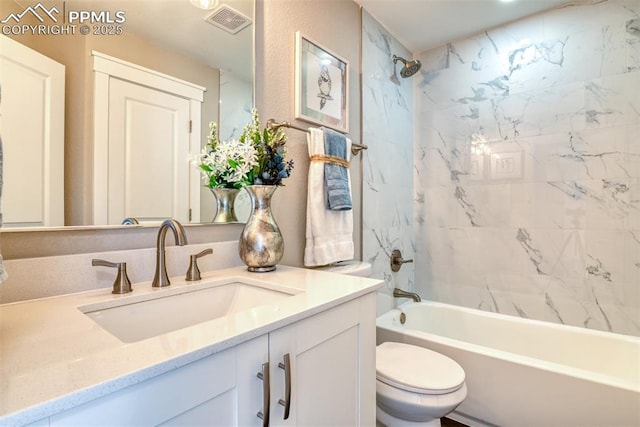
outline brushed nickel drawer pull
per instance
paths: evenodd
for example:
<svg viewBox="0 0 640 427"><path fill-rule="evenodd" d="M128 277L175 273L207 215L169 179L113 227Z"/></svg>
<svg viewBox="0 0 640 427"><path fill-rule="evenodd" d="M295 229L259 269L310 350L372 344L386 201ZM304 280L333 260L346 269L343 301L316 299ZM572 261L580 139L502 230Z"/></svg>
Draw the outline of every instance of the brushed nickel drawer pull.
<svg viewBox="0 0 640 427"><path fill-rule="evenodd" d="M262 411L258 412L257 415L258 418L262 419L262 427L268 427L269 423L270 397L270 385L269 366L269 362L265 362L262 365L261 373L260 371L256 376L263 381L263 406Z"/></svg>
<svg viewBox="0 0 640 427"><path fill-rule="evenodd" d="M278 363L278 367L284 370L285 376L285 399L279 399L278 403L284 407L284 420L288 419L290 413L291 399L291 371L290 354L288 353L283 356L284 363L280 362Z"/></svg>

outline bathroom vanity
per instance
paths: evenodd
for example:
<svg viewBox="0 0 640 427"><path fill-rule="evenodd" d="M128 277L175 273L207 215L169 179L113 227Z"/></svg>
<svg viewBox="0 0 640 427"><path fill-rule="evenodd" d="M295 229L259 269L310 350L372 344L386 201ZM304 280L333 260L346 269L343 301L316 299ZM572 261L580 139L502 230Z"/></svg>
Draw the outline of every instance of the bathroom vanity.
<svg viewBox="0 0 640 427"><path fill-rule="evenodd" d="M0 345L2 358L0 384L0 425L256 425L375 425L375 293L382 281L281 266L275 272L264 274L248 273L243 266L203 273L201 281L191 283L174 277L170 288L154 290L149 282L134 284L132 294L113 295L110 288L10 304L0 305Z"/></svg>

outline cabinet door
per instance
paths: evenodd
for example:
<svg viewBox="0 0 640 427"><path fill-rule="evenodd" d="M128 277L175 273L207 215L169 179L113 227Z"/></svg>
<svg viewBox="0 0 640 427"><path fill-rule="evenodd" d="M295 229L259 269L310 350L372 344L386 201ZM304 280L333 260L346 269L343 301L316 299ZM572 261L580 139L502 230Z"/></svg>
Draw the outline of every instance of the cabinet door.
<svg viewBox="0 0 640 427"><path fill-rule="evenodd" d="M342 305L271 333L269 337L271 377L271 425L339 426L375 425L375 296L368 295L362 298ZM286 365L284 358L287 354L289 360L290 385L289 416L285 420L285 406L287 402L286 372L278 363Z"/></svg>
<svg viewBox="0 0 640 427"><path fill-rule="evenodd" d="M178 426L260 426L260 421L256 416L262 404L261 382L255 375L268 355L267 336L262 336L234 348L229 349L192 363L175 370L51 417L51 426L90 426L94 425L115 426L134 426L155 425Z"/></svg>

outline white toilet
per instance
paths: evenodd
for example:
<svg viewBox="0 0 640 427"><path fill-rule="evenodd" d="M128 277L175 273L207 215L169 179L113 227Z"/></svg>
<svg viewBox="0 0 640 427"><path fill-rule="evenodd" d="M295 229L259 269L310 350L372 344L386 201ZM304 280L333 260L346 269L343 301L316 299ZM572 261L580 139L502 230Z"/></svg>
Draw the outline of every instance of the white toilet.
<svg viewBox="0 0 640 427"><path fill-rule="evenodd" d="M453 360L439 353L420 347L402 343L384 342L376 347L376 391L377 409L376 416L378 423L391 427L441 426L440 419L454 410L465 398L467 394L464 369ZM324 271L364 277L369 277L371 273L371 265L365 262L347 261L328 267L320 268Z"/></svg>
<svg viewBox="0 0 640 427"><path fill-rule="evenodd" d="M467 394L464 369L453 360L439 353L420 347L402 343L384 342L376 347L376 371L377 421L389 427L422 426L441 426L440 419L454 410L465 398Z"/></svg>

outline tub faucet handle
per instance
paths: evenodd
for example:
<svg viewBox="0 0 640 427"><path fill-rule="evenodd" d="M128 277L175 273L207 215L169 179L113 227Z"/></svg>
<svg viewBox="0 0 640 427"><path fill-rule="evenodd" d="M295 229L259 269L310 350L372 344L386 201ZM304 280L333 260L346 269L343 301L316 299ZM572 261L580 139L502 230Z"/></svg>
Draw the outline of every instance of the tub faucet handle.
<svg viewBox="0 0 640 427"><path fill-rule="evenodd" d="M390 261L391 269L394 273L395 272L399 271L403 263L413 263L413 259L406 259L408 260L403 259L401 252L397 249L394 249L392 252Z"/></svg>
<svg viewBox="0 0 640 427"><path fill-rule="evenodd" d="M198 269L197 259L206 255L209 255L213 253L213 251L210 247L196 254L190 255L190 264L186 273L185 281L196 281L201 280L201 276L199 268Z"/></svg>
<svg viewBox="0 0 640 427"><path fill-rule="evenodd" d="M131 282L128 277L126 269L126 263L124 262L116 263L100 259L92 259L92 266L101 266L114 268L118 269L117 275L114 281L112 293L115 294L123 294L127 293L132 292Z"/></svg>

